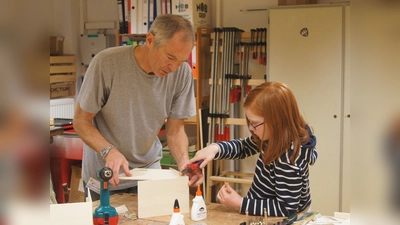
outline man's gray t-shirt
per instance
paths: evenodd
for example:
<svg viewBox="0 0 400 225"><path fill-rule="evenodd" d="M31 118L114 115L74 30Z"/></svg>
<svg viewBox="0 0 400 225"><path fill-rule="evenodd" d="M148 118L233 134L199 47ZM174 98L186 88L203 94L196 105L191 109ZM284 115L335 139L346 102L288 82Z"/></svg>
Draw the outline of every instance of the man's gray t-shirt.
<svg viewBox="0 0 400 225"><path fill-rule="evenodd" d="M157 136L166 118L182 119L195 115L195 107L193 78L190 66L185 62L174 72L164 77L146 74L138 65L135 59L133 46L123 46L106 49L93 58L85 75L83 84L77 99L82 109L87 112L96 114L93 123L106 140L118 148L128 161L130 168L160 168L159 160L162 156L162 146ZM90 177L95 178L97 170L105 166L105 162L100 155L85 144L82 166L82 172L83 180L87 183ZM128 181L121 181L117 189L122 189L136 185L136 182ZM116 189L113 185L110 189Z"/></svg>

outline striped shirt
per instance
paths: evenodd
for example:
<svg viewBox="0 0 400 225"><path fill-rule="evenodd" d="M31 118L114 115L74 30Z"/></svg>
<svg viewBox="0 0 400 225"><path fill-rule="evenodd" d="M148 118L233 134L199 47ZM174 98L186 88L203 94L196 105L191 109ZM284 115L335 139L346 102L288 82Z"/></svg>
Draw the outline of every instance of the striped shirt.
<svg viewBox="0 0 400 225"><path fill-rule="evenodd" d="M302 146L299 155L295 161L295 165L290 164L290 157L293 146L277 160L267 165L263 163L261 153L257 159L253 181L247 195L242 199L242 203L239 212L244 214L248 209L248 214L259 216L264 214L264 208L266 208L267 215L272 216L288 216L289 211L293 211L300 212L307 208L311 203L309 180L309 170L308 165L313 165L318 155L315 148L316 140L315 136L310 133L310 140L306 145ZM251 136L244 139L238 139L216 143L221 150L216 154L215 159L243 159L259 153L257 145L252 140Z"/></svg>

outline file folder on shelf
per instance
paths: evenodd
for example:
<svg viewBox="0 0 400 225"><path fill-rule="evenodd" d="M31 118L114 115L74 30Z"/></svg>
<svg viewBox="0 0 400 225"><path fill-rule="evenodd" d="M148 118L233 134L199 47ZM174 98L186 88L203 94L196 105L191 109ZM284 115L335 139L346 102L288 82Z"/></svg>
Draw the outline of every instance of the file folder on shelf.
<svg viewBox="0 0 400 225"><path fill-rule="evenodd" d="M127 33L133 34L137 34L138 32L138 1L140 0L128 0L129 9L130 13L129 22L129 32Z"/></svg>

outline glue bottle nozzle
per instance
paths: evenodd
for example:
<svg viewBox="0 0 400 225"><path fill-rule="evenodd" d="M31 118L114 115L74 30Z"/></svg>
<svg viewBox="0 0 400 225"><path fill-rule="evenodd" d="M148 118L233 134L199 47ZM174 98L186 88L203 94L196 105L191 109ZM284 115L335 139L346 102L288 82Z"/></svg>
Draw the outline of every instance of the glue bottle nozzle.
<svg viewBox="0 0 400 225"><path fill-rule="evenodd" d="M202 196L202 192L200 188L200 186L199 184L196 192L196 196Z"/></svg>
<svg viewBox="0 0 400 225"><path fill-rule="evenodd" d="M178 199L175 199L174 206L174 213L176 213L180 212L180 209Z"/></svg>

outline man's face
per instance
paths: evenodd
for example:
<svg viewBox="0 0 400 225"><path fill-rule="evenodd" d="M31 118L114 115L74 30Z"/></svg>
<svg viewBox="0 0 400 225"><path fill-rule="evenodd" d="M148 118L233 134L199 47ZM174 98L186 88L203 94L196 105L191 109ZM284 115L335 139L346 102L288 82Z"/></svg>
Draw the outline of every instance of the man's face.
<svg viewBox="0 0 400 225"><path fill-rule="evenodd" d="M192 50L192 43L188 42L186 43L181 41L183 34L180 32L174 35L167 43L166 45L161 46L157 49L154 48L154 37L150 45L150 51L148 56L151 70L155 75L160 77L164 77L170 73L177 70L177 69L183 62L187 61L189 55Z"/></svg>

